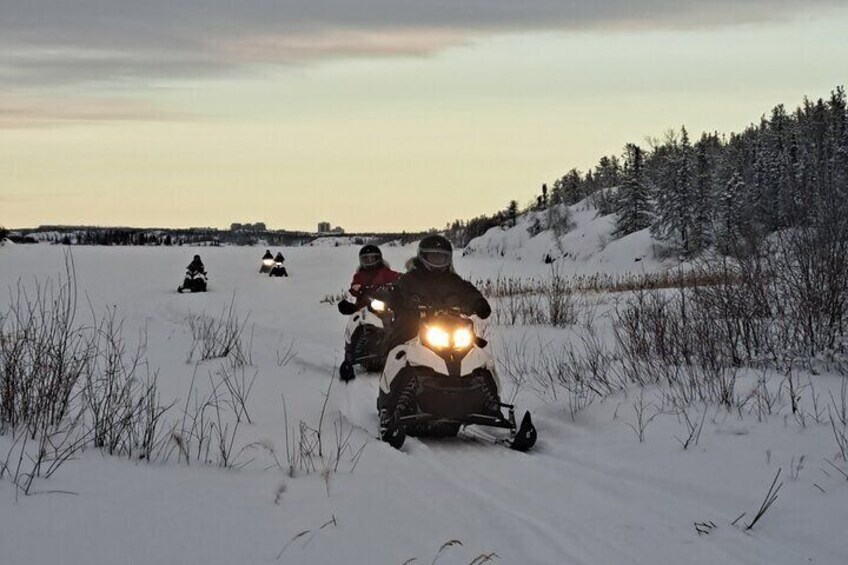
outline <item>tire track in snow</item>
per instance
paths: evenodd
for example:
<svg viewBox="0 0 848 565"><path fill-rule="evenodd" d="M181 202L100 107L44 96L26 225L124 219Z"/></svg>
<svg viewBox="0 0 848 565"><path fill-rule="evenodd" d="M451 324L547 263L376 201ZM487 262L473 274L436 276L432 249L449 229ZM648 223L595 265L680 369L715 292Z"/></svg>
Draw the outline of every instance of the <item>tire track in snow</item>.
<svg viewBox="0 0 848 565"><path fill-rule="evenodd" d="M527 504L527 490L514 488L515 480L509 480L505 485L501 474L486 472L498 465L482 464L477 457L472 457L473 449L454 449L456 443L451 440L449 450L444 444L435 449L419 440L412 440L410 455L424 462L439 478L439 484L450 484L458 497L472 496L477 500L477 504L485 514L496 516L503 522L506 530L517 524L522 524L522 535L515 537L521 540L523 549L517 552L525 562L549 563L551 556L556 556L560 562L574 564L592 564L612 559L617 563L628 559L627 552L608 544L581 523L550 507L551 498ZM446 457L458 454L468 457L476 462L471 470L458 473L446 463ZM494 460L510 460L521 465L531 464L528 459L532 457L510 452L501 452ZM537 509L545 507L554 514L546 519L522 510L523 506ZM577 539L592 539L594 547L604 546L606 550L602 556L594 550L587 550L586 542L576 543L570 537ZM482 445L478 442L474 445L484 450L503 450L500 446ZM535 540L526 539L528 531L533 533ZM494 512L484 511L486 506L494 508ZM538 555L538 561L531 561L533 554ZM573 536L562 535L566 532L577 533ZM575 547L583 547L582 551L575 550Z"/></svg>
<svg viewBox="0 0 848 565"><path fill-rule="evenodd" d="M659 554L672 562L685 551L694 563L741 563L786 562L787 554L762 543L751 543L750 538L737 530L726 528L719 535L737 536L740 541L734 544L709 543L710 539L696 537L691 523L699 518L725 514L727 509L710 502L709 493L696 490L681 495L674 492L691 486L680 481L670 490L663 480L644 474L634 475L620 469L607 470L603 466L566 460L537 452L526 456L504 451L490 452L501 448L478 443L460 443L452 441L411 440L407 454L425 465L438 479L438 484L449 484L457 497L472 495L481 508L495 508L494 516L514 517L514 522L523 524L552 551L563 557L562 563L656 563ZM668 504L668 499L675 496L681 497L681 504ZM533 515L523 510L524 506L534 509ZM473 453L478 446L483 453ZM514 477L524 478L518 484ZM803 560L801 554L792 557Z"/></svg>

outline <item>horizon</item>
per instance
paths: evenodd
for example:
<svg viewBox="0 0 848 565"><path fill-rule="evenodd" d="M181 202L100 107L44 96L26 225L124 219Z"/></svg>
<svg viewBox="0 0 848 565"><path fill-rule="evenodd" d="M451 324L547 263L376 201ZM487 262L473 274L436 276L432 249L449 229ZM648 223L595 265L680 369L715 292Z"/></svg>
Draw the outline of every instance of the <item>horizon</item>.
<svg viewBox="0 0 848 565"><path fill-rule="evenodd" d="M178 226L174 227L131 225L94 225L72 224L43 224L36 226L0 226L11 232L32 232L58 230L78 230L87 229L108 230L151 231L217 231L221 232L236 231L230 227L200 226ZM316 230L299 230L269 227L264 230L254 230L258 233L278 233L316 235L330 237L351 237L375 235L395 235L406 234L413 235L427 233L435 229L415 231L369 231L351 232L347 231L339 232L323 232Z"/></svg>
<svg viewBox="0 0 848 565"><path fill-rule="evenodd" d="M5 6L0 31L0 179L0 226L42 225L157 226L167 230L206 225L225 230L235 216L266 223L270 228L309 232L327 218L347 232L420 232L501 210L513 199L523 204L570 169L590 170L602 156L620 154L624 146L685 125L694 139L702 132L738 133L780 103L792 109L806 97L817 99L843 83L848 69L848 43L840 39L848 22L848 7L834 0L817 0L800 7L783 0L746 0L729 6L721 1L668 3L654 0L631 3L609 0L595 4L534 2L515 10L509 3L472 0L432 10L424 3L403 7L384 0L370 0L354 10L344 3L291 0L275 5L249 1L235 10L225 2L188 0L177 9L167 3L90 2L78 8L44 1L1 0Z"/></svg>

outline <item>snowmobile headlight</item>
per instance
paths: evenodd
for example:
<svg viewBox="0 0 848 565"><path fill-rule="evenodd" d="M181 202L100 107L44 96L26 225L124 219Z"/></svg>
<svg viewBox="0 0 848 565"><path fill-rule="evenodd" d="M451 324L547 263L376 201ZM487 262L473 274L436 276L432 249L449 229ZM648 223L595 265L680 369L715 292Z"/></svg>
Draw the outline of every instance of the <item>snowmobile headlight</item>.
<svg viewBox="0 0 848 565"><path fill-rule="evenodd" d="M283 263L278 261L275 264L276 267L282 267Z"/></svg>
<svg viewBox="0 0 848 565"><path fill-rule="evenodd" d="M436 349L443 349L448 347L450 343L450 336L448 332L441 328L435 326L427 327L424 338L427 344Z"/></svg>
<svg viewBox="0 0 848 565"><path fill-rule="evenodd" d="M468 328L460 328L453 332L453 339L454 349L459 350L467 349L472 345L474 338L473 332Z"/></svg>
<svg viewBox="0 0 848 565"><path fill-rule="evenodd" d="M386 305L384 301L378 300L376 299L371 301L371 309L378 313L383 313L386 309Z"/></svg>
<svg viewBox="0 0 848 565"><path fill-rule="evenodd" d="M274 263L273 259L265 259L262 261L264 266L272 266Z"/></svg>

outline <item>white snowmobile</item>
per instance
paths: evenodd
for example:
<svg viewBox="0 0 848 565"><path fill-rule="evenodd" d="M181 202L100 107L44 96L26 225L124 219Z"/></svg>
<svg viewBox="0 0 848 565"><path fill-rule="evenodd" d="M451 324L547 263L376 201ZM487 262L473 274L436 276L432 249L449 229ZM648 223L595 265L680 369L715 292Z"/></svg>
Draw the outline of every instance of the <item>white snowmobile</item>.
<svg viewBox="0 0 848 565"><path fill-rule="evenodd" d="M516 426L514 406L500 402L500 384L493 360L485 349L487 342L476 335L472 320L457 308L443 309L419 306L420 318L418 336L390 350L380 381L380 391L377 405L380 419L380 438L396 448L401 447L407 435L437 437L456 436L461 426L476 425L508 429L512 437L502 441L517 451L527 451L535 444L537 437L529 412L525 413L520 426Z"/></svg>
<svg viewBox="0 0 848 565"><path fill-rule="evenodd" d="M350 316L345 331L345 360L339 368L340 378L344 381L350 381L355 377L354 366L359 365L369 372L377 372L382 370L385 360L382 345L385 329L391 320L391 314L385 302L377 299L369 299L368 304Z"/></svg>
<svg viewBox="0 0 848 565"><path fill-rule="evenodd" d="M273 256L269 250L266 251L262 259L261 264L259 271L260 274L268 274L272 269L274 267L275 261Z"/></svg>

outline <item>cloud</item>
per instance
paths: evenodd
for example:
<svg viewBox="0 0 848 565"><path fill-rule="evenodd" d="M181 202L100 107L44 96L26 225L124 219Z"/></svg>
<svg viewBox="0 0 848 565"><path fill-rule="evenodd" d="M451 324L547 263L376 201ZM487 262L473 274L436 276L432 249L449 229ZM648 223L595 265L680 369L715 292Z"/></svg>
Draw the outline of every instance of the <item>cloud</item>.
<svg viewBox="0 0 848 565"><path fill-rule="evenodd" d="M336 57L417 56L430 54L483 34L537 30L695 27L771 20L822 7L843 5L841 0L694 0L243 0L0 0L0 83L42 88L60 85L98 85L206 75L234 70L252 62L299 63Z"/></svg>
<svg viewBox="0 0 848 565"><path fill-rule="evenodd" d="M61 124L94 123L108 121L142 121L186 119L186 116L178 116L143 101L113 98L76 98L0 93L0 129L46 127Z"/></svg>
<svg viewBox="0 0 848 565"><path fill-rule="evenodd" d="M311 33L295 32L253 36L236 39L222 44L221 51L231 61L274 63L299 62L340 57L368 57L421 56L463 43L464 37L458 32L447 30L393 30L363 31L362 30L324 30Z"/></svg>

